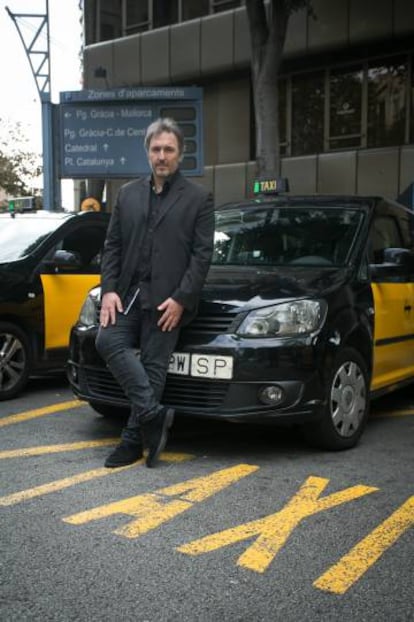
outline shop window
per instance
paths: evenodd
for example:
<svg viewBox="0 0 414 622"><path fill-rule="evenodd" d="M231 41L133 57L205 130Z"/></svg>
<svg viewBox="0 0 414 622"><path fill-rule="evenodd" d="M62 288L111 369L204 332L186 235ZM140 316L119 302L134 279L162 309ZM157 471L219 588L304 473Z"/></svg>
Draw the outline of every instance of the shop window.
<svg viewBox="0 0 414 622"><path fill-rule="evenodd" d="M303 155L321 152L323 149L323 129L324 107L324 77L322 72L310 73L299 76L292 77L292 151L291 155Z"/></svg>
<svg viewBox="0 0 414 622"><path fill-rule="evenodd" d="M407 57L369 63L368 72L368 147L376 147L403 144L404 140L406 117L407 74L408 76Z"/></svg>
<svg viewBox="0 0 414 622"><path fill-rule="evenodd" d="M182 20L185 21L201 17L209 14L209 0L182 0Z"/></svg>
<svg viewBox="0 0 414 622"><path fill-rule="evenodd" d="M329 149L337 149L357 147L361 146L362 130L361 131L362 115L362 95L363 73L362 66L351 68L344 68L332 70L330 74L329 84L330 94L329 119Z"/></svg>

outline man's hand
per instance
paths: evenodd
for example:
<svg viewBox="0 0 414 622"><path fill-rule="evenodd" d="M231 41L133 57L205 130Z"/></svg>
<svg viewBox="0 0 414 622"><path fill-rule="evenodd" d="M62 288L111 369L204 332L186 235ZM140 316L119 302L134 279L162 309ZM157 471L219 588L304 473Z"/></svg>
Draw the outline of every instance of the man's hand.
<svg viewBox="0 0 414 622"><path fill-rule="evenodd" d="M158 326L160 327L163 332L170 331L177 327L183 313L184 307L173 299L168 297L163 303L158 306L158 310L163 312L158 322Z"/></svg>
<svg viewBox="0 0 414 622"><path fill-rule="evenodd" d="M122 312L123 308L121 300L117 293L113 292L107 292L102 298L102 304L100 314L100 325L105 328L110 324L116 324L116 312Z"/></svg>

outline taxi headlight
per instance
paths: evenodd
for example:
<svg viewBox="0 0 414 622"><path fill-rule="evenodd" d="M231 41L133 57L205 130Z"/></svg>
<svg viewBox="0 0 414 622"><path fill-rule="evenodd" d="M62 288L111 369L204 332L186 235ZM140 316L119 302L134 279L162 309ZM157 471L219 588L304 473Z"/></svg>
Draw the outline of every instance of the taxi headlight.
<svg viewBox="0 0 414 622"><path fill-rule="evenodd" d="M89 327L97 324L98 319L97 318L100 299L100 288L95 288L90 291L81 309L78 322L81 326Z"/></svg>
<svg viewBox="0 0 414 622"><path fill-rule="evenodd" d="M325 304L321 301L304 299L293 301L259 309L250 312L242 322L237 330L237 334L247 337L279 337L292 336L312 333L320 329L324 321L326 313Z"/></svg>

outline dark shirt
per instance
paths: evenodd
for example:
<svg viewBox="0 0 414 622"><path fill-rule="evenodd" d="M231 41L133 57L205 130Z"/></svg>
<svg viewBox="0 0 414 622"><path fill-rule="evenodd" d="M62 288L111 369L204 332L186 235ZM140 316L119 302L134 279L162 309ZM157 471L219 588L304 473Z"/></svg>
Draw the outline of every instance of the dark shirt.
<svg viewBox="0 0 414 622"><path fill-rule="evenodd" d="M139 293L141 308L146 309L151 309L151 298L150 294L151 276L151 264L154 230L156 219L165 202L167 196L178 174L175 173L165 180L161 193L156 193L152 177L150 180L150 189L149 208L144 239L144 243L141 250L136 275L134 281L140 289Z"/></svg>

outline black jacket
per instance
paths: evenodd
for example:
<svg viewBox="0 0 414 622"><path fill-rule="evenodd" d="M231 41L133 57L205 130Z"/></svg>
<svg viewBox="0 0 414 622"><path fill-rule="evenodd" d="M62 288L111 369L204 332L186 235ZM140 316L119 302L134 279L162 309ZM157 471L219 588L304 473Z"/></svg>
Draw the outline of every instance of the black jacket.
<svg viewBox="0 0 414 622"><path fill-rule="evenodd" d="M188 323L196 313L198 299L209 268L213 248L214 228L214 214L212 197L204 188L192 182L179 173L169 191L155 222L151 264L151 283L150 296L154 309L167 298L171 297L183 305L185 309L181 324ZM142 178L128 183L121 187L112 213L105 244L102 265L102 294L114 291L124 300L135 275L145 233L149 207L150 178Z"/></svg>

